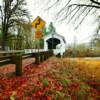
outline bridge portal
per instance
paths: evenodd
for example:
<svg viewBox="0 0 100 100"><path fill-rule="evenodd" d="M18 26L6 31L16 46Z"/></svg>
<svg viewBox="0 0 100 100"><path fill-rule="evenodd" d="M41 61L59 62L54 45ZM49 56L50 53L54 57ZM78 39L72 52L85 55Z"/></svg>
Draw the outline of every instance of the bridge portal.
<svg viewBox="0 0 100 100"><path fill-rule="evenodd" d="M60 35L55 32L54 32L52 33L51 33L43 37L44 41L44 50L49 51L47 50L52 49L54 54L57 55L58 54L63 55L65 53L66 49L66 43L65 38L61 35Z"/></svg>
<svg viewBox="0 0 100 100"><path fill-rule="evenodd" d="M56 38L51 38L46 41L48 45L48 49L56 49L56 47L59 43L60 45L60 40Z"/></svg>

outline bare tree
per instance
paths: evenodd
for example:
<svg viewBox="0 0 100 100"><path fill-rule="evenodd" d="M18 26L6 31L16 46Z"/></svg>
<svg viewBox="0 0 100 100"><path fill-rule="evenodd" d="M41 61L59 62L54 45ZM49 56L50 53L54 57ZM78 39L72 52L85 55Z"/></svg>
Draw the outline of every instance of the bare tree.
<svg viewBox="0 0 100 100"><path fill-rule="evenodd" d="M91 14L98 16L96 17L100 16L98 14L100 7L100 1L98 0L55 0L57 1L53 0L56 1L45 10L48 10L54 7L56 7L56 9L59 8L59 10L56 14L57 20L60 21L67 20L68 24L70 22L74 22L74 23L76 26L76 28L80 25L87 16ZM62 4L63 2L63 6Z"/></svg>
<svg viewBox="0 0 100 100"><path fill-rule="evenodd" d="M18 25L18 22L23 19L27 16L27 18L29 14L26 8L25 9L26 2L25 4L25 0L3 0L2 3L2 5L0 5L0 10L1 14L0 12L1 25L2 39L2 49L5 50L6 43L7 41L7 37L9 32L8 32L10 28L16 25Z"/></svg>

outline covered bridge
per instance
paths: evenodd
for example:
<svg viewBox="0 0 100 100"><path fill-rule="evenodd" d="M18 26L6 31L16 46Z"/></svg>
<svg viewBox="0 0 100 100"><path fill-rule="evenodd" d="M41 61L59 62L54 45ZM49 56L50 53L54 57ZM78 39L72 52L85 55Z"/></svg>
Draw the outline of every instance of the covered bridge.
<svg viewBox="0 0 100 100"><path fill-rule="evenodd" d="M55 32L53 32L43 37L44 41L44 49L47 50L52 49L54 54L56 55L60 54L62 57L64 55L66 48L66 43L65 38L61 35L60 35Z"/></svg>

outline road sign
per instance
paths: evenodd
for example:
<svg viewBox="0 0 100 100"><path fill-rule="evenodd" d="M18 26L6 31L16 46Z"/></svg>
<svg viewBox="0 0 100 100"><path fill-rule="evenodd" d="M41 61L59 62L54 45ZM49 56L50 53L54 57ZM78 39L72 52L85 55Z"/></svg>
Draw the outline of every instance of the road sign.
<svg viewBox="0 0 100 100"><path fill-rule="evenodd" d="M40 31L36 31L35 33L35 37L36 39L40 39L42 36L42 32Z"/></svg>
<svg viewBox="0 0 100 100"><path fill-rule="evenodd" d="M32 26L37 30L41 30L45 25L45 21L39 16L32 22Z"/></svg>

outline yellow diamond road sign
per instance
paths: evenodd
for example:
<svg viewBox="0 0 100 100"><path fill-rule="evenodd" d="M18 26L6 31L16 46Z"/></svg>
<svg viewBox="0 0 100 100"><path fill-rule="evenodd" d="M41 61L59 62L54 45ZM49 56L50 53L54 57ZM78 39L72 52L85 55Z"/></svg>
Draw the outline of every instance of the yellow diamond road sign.
<svg viewBox="0 0 100 100"><path fill-rule="evenodd" d="M32 26L37 30L41 30L45 25L45 21L39 16L32 22Z"/></svg>

